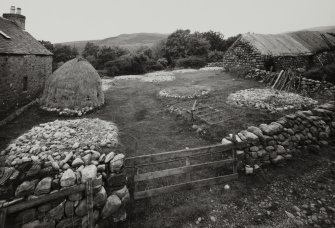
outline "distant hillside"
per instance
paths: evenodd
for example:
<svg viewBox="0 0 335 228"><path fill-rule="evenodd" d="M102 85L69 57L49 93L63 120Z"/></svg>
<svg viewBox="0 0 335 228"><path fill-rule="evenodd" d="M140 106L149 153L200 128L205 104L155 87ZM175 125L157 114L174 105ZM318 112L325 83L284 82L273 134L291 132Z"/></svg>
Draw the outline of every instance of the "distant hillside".
<svg viewBox="0 0 335 228"><path fill-rule="evenodd" d="M87 42L91 42L97 45L102 46L118 46L126 48L130 50L133 50L138 48L142 46L146 46L150 47L157 43L158 42L167 38L169 34L149 33L135 33L131 34L121 34L121 35L100 40L95 40L77 41L67 42L61 43L59 44L64 44L72 46L74 46L79 50L77 51L82 52Z"/></svg>
<svg viewBox="0 0 335 228"><path fill-rule="evenodd" d="M335 33L335 25L333 26L326 26L316 27L307 29L305 30L314 31L327 32L331 33Z"/></svg>

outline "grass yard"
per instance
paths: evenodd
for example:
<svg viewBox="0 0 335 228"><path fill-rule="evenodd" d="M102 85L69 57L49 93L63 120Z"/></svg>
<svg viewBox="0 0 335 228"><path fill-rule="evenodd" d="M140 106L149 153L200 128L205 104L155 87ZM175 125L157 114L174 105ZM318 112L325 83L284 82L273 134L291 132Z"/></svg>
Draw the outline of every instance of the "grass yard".
<svg viewBox="0 0 335 228"><path fill-rule="evenodd" d="M232 106L226 103L226 99L230 93L244 89L264 86L256 81L235 78L224 72L212 71L198 71L190 73L179 73L175 75L176 80L167 82L145 82L138 80L117 80L111 81L112 85L105 93L106 104L99 110L86 116L115 122L120 131L121 150L128 156L134 156L208 145L219 142L221 135L225 135L242 130L249 126L273 121L278 118L279 114L270 114L264 111ZM284 203L288 193L286 187L291 186L294 192L304 188L305 182L299 181L305 179L314 181L313 173L317 170L330 170L329 159L322 163L316 160L320 158L315 156L301 163L295 159L286 169L271 170L265 176L261 175L250 179L242 176L238 181L232 182L230 191L225 191L223 185L189 191L183 191L143 200L137 202L135 214L125 223L119 227L176 227L290 227L291 223L287 221L284 211L291 210L291 203ZM220 133L207 137L200 136L192 127L193 123L168 112L167 108L172 106L189 109L196 99L199 106L206 106L208 114L211 106L220 107ZM33 107L14 121L0 129L0 149L4 148L9 142L34 126L44 122L65 118L46 113L37 107ZM182 99L159 97L159 93L162 89L177 86L191 87L193 85L202 86L210 89L210 93L200 98ZM279 201L275 206L265 209L259 204L272 201ZM306 198L297 199L297 204L302 204ZM289 175L289 183L285 177ZM329 186L334 187L332 181ZM293 185L289 184L297 182Z"/></svg>
<svg viewBox="0 0 335 228"><path fill-rule="evenodd" d="M160 90L174 86L184 86L201 85L209 87L213 90L203 98L197 99L200 103L220 103L223 108L222 114L222 118L228 120L224 122L224 134L244 129L248 126L274 120L278 117L261 111L231 106L225 102L228 95L232 92L243 89L263 86L262 84L251 80L237 79L224 72L212 71L199 71L190 73L180 73L176 74L176 80L168 82L145 82L137 80L120 80L114 81L112 86L109 90L105 91L105 104L101 109L86 116L115 122L119 128L122 147L126 152L127 156L131 156L161 152L180 149L187 147L197 147L219 142L219 138L207 138L210 140L205 140L201 137L191 128L191 124L166 111L167 107L173 105L184 105L188 103L193 104L194 99L186 99L164 98L157 96ZM33 107L8 125L0 127L0 142L1 148L4 148L9 141L17 137L34 126L41 123L66 118L46 113L37 107Z"/></svg>

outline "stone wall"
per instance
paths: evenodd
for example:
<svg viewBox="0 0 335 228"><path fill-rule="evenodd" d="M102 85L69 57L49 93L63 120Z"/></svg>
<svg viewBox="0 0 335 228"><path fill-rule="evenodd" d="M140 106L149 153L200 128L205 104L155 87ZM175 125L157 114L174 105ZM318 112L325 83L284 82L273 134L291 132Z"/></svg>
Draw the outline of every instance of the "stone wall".
<svg viewBox="0 0 335 228"><path fill-rule="evenodd" d="M316 151L320 151L320 147L328 144L328 140L335 131L335 103L328 103L319 106L313 110L305 111L299 111L294 114L287 115L272 123L268 124L262 124L257 127L253 126L248 127L248 129L239 132L236 137L236 145L240 148L237 152L239 165L240 169L245 169L246 172L252 172L260 167L272 164L277 164L285 160L289 160L294 156L300 155L309 150ZM233 143L232 134L227 137L222 139L222 144L229 144Z"/></svg>
<svg viewBox="0 0 335 228"><path fill-rule="evenodd" d="M329 51L320 53L313 55L289 56L268 56L262 55L247 42L242 39L239 39L226 51L223 57L223 65L226 70L234 68L255 68L263 70L266 69L267 65L273 65L275 70L279 71L280 70L295 69L300 68L309 69L317 66L321 66L320 60L323 65L329 64L335 61L335 51Z"/></svg>
<svg viewBox="0 0 335 228"><path fill-rule="evenodd" d="M313 66L322 67L320 66L330 64L335 62L335 50L331 51L328 51L320 53L317 54L313 56L312 61L313 62ZM320 62L321 60L321 64Z"/></svg>
<svg viewBox="0 0 335 228"><path fill-rule="evenodd" d="M4 173L10 173L10 178L4 183L0 183L1 196L1 203L8 203L17 201L24 202L51 194L65 189L71 187L85 183L90 178L92 179L93 193L94 220L98 223L102 223L112 224L112 223L125 220L127 216L126 211L126 204L130 198L128 190L126 186L126 176L123 169L124 154L115 155L113 151L107 155L103 154L98 157L96 152L92 151L89 155L89 160L85 159L75 158L71 152L59 163L65 168L60 170L51 163L35 163L23 162L18 166L2 168L8 170ZM87 227L88 221L87 197L84 191L72 194L54 201L45 203L35 207L27 209L11 215L7 217L7 227L55 227L60 228L71 227Z"/></svg>
<svg viewBox="0 0 335 228"><path fill-rule="evenodd" d="M16 109L35 99L43 90L46 77L52 73L52 56L21 55L0 55L0 119L4 118ZM24 82L26 76L27 80L27 91L24 90Z"/></svg>
<svg viewBox="0 0 335 228"><path fill-rule="evenodd" d="M262 56L246 42L242 39L238 39L233 45L233 46L228 49L225 53L223 57L223 66L227 71L231 68L241 67L246 68L254 68L264 69L264 60Z"/></svg>

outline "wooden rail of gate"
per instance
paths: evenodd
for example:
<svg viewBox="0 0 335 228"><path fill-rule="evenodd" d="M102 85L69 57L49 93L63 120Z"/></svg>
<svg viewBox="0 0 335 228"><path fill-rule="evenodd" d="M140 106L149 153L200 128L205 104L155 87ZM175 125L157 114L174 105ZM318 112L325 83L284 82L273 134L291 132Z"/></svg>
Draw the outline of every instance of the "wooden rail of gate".
<svg viewBox="0 0 335 228"><path fill-rule="evenodd" d="M81 184L66 188L64 188L54 193L50 193L46 195L43 195L35 199L32 199L28 201L15 201L7 203L0 205L0 228L5 228L6 216L10 214L16 213L30 208L38 206L42 204L62 198L64 198L72 194L80 192L86 191L87 202L88 216L88 228L94 228L93 211L93 198L92 179L88 179L86 183Z"/></svg>
<svg viewBox="0 0 335 228"><path fill-rule="evenodd" d="M130 190L133 200L141 199L159 195L164 193L168 193L173 191L190 189L217 184L221 184L225 182L237 179L238 175L236 165L236 151L234 143L226 145L221 144L182 150L132 157L128 157L125 162L126 166L131 169L130 176ZM172 176L174 175L186 175L185 181L181 183L155 188L144 190L138 190L137 185L139 182L153 180L164 177ZM218 168L226 165L227 164L232 164L233 166L231 174L196 180L192 181L190 177L192 172L203 169L214 168ZM176 168L171 168L157 171L153 171L140 173L141 168L148 166L153 166L158 164L162 164L176 161L185 160L184 165ZM230 158L226 159L221 159L214 161L209 161L198 164L191 164L191 158L200 157L204 156L205 157L211 156L215 154L223 154L227 155L228 152L231 152Z"/></svg>

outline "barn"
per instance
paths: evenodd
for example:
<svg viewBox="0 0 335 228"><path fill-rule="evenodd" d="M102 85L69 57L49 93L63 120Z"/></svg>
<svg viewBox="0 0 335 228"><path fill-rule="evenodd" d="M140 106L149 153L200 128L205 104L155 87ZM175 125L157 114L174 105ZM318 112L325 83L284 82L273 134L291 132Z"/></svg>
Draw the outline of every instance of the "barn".
<svg viewBox="0 0 335 228"><path fill-rule="evenodd" d="M21 15L21 9L19 8L11 7L10 13L5 13L0 19L0 120L7 116L7 115L21 106L36 98L43 90L46 77L52 73L52 53L49 51L28 33L25 29L25 16Z"/></svg>
<svg viewBox="0 0 335 228"><path fill-rule="evenodd" d="M314 31L300 31L296 32L277 34L252 34L250 33L242 34L238 40L228 49L223 58L223 62L224 68L228 70L234 68L255 68L265 70L269 70L272 68L273 70L294 69L302 68L306 70L313 67L328 64L335 61L335 36L325 33Z"/></svg>

